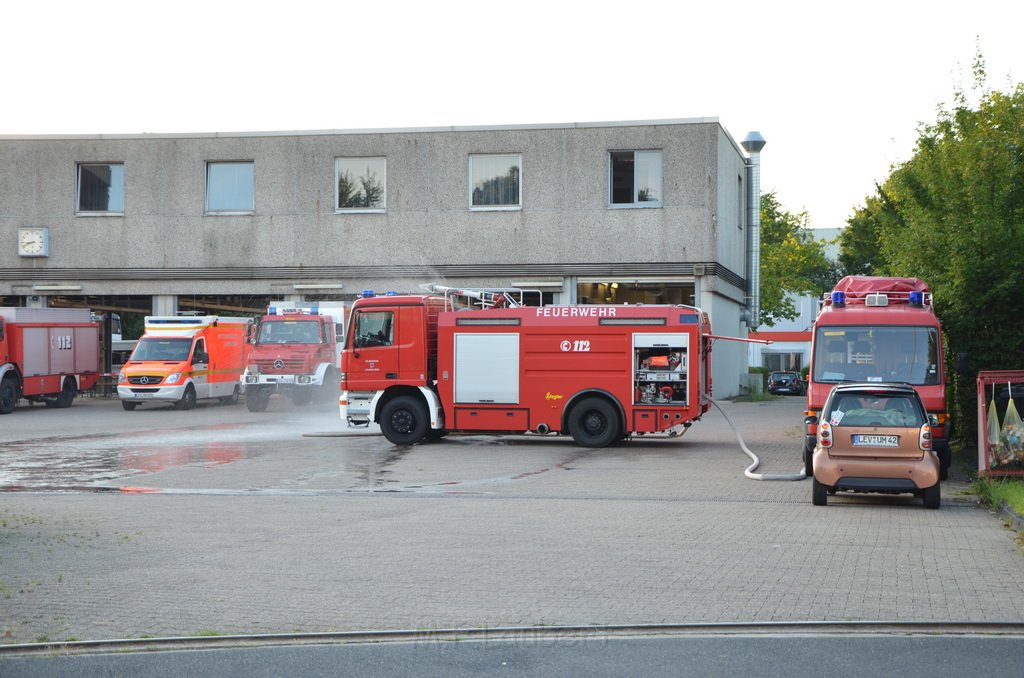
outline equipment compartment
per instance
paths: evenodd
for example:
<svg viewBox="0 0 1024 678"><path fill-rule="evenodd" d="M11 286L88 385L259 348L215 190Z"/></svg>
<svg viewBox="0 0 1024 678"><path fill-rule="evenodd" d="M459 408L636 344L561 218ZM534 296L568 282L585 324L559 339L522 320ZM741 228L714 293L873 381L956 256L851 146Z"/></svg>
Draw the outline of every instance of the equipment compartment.
<svg viewBox="0 0 1024 678"><path fill-rule="evenodd" d="M688 334L663 333L659 334L646 333L633 335L634 404L668 404L685 406L687 402L688 364Z"/></svg>

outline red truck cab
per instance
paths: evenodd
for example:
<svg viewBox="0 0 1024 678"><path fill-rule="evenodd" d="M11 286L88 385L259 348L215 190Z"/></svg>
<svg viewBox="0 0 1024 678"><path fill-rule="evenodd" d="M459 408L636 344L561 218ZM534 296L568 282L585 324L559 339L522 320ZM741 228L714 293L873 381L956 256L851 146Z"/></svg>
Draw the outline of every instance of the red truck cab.
<svg viewBox="0 0 1024 678"><path fill-rule="evenodd" d="M834 385L848 382L909 384L918 392L930 416L935 450L941 462L941 478L946 479L950 462L949 444L951 421L947 405L942 326L933 309L931 291L921 279L860 276L846 276L826 295L813 327L810 366L808 375L804 454L805 469L809 475L817 428L810 420L818 416L829 392Z"/></svg>

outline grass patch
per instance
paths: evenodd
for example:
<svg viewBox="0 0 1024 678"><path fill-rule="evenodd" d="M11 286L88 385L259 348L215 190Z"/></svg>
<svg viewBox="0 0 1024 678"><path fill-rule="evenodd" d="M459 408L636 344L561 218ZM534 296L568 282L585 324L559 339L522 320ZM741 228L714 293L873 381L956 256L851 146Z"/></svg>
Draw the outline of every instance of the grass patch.
<svg viewBox="0 0 1024 678"><path fill-rule="evenodd" d="M981 477L978 477L975 483L976 494L985 502L995 508L1005 505L1019 515L1024 517L1024 480Z"/></svg>

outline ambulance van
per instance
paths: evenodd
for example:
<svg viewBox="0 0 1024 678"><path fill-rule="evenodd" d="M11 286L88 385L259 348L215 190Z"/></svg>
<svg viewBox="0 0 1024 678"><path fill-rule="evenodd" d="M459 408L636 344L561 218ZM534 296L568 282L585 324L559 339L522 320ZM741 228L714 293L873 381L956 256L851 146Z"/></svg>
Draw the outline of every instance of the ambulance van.
<svg viewBox="0 0 1024 678"><path fill-rule="evenodd" d="M246 365L250 345L245 341L249 318L214 316L147 316L145 320L145 332L118 375L118 394L124 409L130 411L146 402L173 403L177 409L191 410L199 399L218 399L225 404L235 404L241 392L240 377Z"/></svg>

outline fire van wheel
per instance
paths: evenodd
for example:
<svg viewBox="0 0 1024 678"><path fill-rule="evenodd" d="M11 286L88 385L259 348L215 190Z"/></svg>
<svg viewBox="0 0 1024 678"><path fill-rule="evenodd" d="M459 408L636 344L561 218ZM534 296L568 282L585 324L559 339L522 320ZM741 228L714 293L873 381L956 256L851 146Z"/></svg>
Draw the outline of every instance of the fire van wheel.
<svg viewBox="0 0 1024 678"><path fill-rule="evenodd" d="M190 410L195 408L197 399L195 388L192 384L188 384L180 400L176 404L176 409L183 410Z"/></svg>
<svg viewBox="0 0 1024 678"><path fill-rule="evenodd" d="M139 403L134 402L130 401L122 400L121 403L122 406L125 411L131 411L135 410Z"/></svg>
<svg viewBox="0 0 1024 678"><path fill-rule="evenodd" d="M828 488L817 480L818 479L812 477L812 504L816 506L824 506L827 504Z"/></svg>
<svg viewBox="0 0 1024 678"><path fill-rule="evenodd" d="M618 439L620 435L620 428L616 411L608 401L601 398L587 398L574 407L569 416L568 427L570 433L578 445L595 448L606 447Z"/></svg>
<svg viewBox="0 0 1024 678"><path fill-rule="evenodd" d="M809 478L813 477L813 449L809 450L805 445L803 453L804 468L805 472L805 477Z"/></svg>
<svg viewBox="0 0 1024 678"><path fill-rule="evenodd" d="M0 414L9 414L15 407L17 400L17 389L14 379L10 377L5 377L0 382Z"/></svg>
<svg viewBox="0 0 1024 678"><path fill-rule="evenodd" d="M240 387L236 384L231 395L222 397L219 398L219 402L223 405L234 405L238 403L240 394Z"/></svg>
<svg viewBox="0 0 1024 678"><path fill-rule="evenodd" d="M936 483L935 485L924 489L922 494L924 507L928 509L939 509L941 502L941 496L940 483Z"/></svg>
<svg viewBox="0 0 1024 678"><path fill-rule="evenodd" d="M428 414L424 403L411 396L399 396L386 403L382 409L380 423L382 433L392 443L398 445L412 445L422 440L427 434L429 427Z"/></svg>

